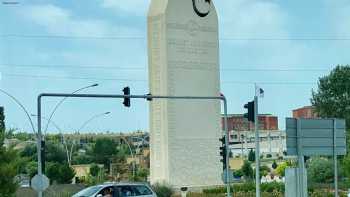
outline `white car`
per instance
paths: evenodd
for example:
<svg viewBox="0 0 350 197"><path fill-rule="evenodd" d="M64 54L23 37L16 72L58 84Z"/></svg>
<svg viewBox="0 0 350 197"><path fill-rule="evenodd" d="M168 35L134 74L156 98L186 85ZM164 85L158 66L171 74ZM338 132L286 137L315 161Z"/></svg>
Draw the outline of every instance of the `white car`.
<svg viewBox="0 0 350 197"><path fill-rule="evenodd" d="M111 183L107 184L99 185L89 187L79 192L72 196L73 197L126 197L132 196L153 197L157 197L156 193L147 185L146 184L132 183Z"/></svg>

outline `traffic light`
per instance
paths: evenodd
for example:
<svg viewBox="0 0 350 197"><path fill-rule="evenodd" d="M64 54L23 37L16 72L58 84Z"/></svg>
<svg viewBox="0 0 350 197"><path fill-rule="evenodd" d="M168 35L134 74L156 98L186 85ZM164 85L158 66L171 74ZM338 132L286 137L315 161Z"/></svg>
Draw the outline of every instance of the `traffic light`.
<svg viewBox="0 0 350 197"><path fill-rule="evenodd" d="M44 157L46 157L45 150L46 152L45 144L45 140L42 140L41 143L41 158L42 168L42 172L45 173L45 162L46 158Z"/></svg>
<svg viewBox="0 0 350 197"><path fill-rule="evenodd" d="M255 122L255 118L254 101L251 101L244 105L244 108L248 110L248 111L249 112L244 114L244 118L246 118L249 120L247 121Z"/></svg>
<svg viewBox="0 0 350 197"><path fill-rule="evenodd" d="M124 98L124 102L123 103L125 107L130 107L130 98ZM123 90L125 96L129 96L130 94L130 88L129 87L125 87Z"/></svg>
<svg viewBox="0 0 350 197"><path fill-rule="evenodd" d="M226 168L226 152L227 154L226 147L226 142L225 137L223 137L218 140L220 140L222 144L219 149L220 149L220 156L222 157L220 161L223 163L223 170L227 169Z"/></svg>

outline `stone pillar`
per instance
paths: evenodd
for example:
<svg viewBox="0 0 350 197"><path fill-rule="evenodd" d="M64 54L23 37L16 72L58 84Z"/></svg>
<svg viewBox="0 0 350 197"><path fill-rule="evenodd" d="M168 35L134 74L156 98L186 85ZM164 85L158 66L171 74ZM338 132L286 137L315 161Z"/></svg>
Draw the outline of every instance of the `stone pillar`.
<svg viewBox="0 0 350 197"><path fill-rule="evenodd" d="M148 40L150 93L154 95L189 96L220 96L218 23L217 15L212 1L206 0L152 0L148 16ZM151 183L165 182L179 188L183 186L196 187L222 184L221 178L222 166L220 162L219 149L220 144L219 139L221 135L220 119L221 115L220 101L178 100L159 100L155 99L150 104Z"/></svg>

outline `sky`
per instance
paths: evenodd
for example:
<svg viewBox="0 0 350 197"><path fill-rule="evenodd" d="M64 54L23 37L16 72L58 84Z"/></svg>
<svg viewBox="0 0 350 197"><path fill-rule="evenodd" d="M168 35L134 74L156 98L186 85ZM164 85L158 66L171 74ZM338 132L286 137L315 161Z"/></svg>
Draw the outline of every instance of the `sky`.
<svg viewBox="0 0 350 197"><path fill-rule="evenodd" d="M0 0L0 69L1 75L0 88L17 98L31 114L36 114L36 97L43 92L56 92L69 93L86 86L96 83L100 86L81 91L81 93L98 93L121 94L123 87L130 86L132 94L148 94L147 19L147 11L151 0L77 0L73 1L51 0ZM214 0L219 18L220 46L221 91L228 98L228 113L244 113L243 105L254 97L254 82L265 90L265 95L259 104L259 113L268 113L278 116L280 129L284 129L285 118L292 116L292 110L310 104L312 89L317 90L318 78L327 75L337 64L350 64L350 57L348 51L350 44L350 0L311 0L307 1L295 0L282 1L272 0ZM132 100L130 108L125 108L119 99L67 99L58 109L52 120L64 131L97 132L109 131L114 132L126 132L140 129L148 131L148 103L142 100ZM24 112L10 99L0 92L0 105L5 107L6 123L7 127L31 132L30 124ZM43 102L43 115L48 116L59 99L45 98ZM93 116L110 111L108 115L98 117L82 128L83 124ZM49 126L49 132L59 132L55 127Z"/></svg>

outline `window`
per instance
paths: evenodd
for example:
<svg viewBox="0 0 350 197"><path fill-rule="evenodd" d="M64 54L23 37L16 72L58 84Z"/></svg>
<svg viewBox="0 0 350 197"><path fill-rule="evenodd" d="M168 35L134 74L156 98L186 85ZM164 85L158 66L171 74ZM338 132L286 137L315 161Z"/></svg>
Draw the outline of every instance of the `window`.
<svg viewBox="0 0 350 197"><path fill-rule="evenodd" d="M129 186L121 186L120 189L120 195L121 197L136 196L136 195L133 189Z"/></svg>
<svg viewBox="0 0 350 197"><path fill-rule="evenodd" d="M147 186L143 185L133 185L131 186L120 186L118 190L119 190L120 197L138 196L152 195L153 194L152 192Z"/></svg>
<svg viewBox="0 0 350 197"><path fill-rule="evenodd" d="M153 194L151 190L147 187L143 185L135 185L137 186L133 186L132 185L133 189L137 195L138 196L148 195L152 195Z"/></svg>

